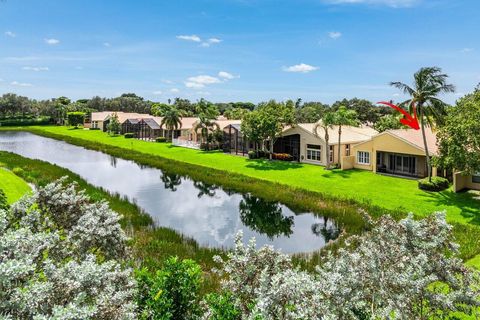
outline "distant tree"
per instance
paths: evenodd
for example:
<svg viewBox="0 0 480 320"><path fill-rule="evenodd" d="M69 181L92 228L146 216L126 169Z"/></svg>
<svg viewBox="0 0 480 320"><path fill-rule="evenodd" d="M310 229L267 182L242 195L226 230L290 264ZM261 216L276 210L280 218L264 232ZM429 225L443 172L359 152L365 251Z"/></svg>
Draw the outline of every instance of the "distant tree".
<svg viewBox="0 0 480 320"><path fill-rule="evenodd" d="M329 129L333 129L333 125L336 123L335 118L335 113L331 111L324 113L322 119L317 122L314 127L314 134L319 137L318 128L322 128L324 132L324 137L326 149L326 170L330 169L329 140Z"/></svg>
<svg viewBox="0 0 480 320"><path fill-rule="evenodd" d="M196 114L195 109L195 105L191 103L188 99L175 98L173 105L180 110L184 111L185 117L191 117L195 115Z"/></svg>
<svg viewBox="0 0 480 320"><path fill-rule="evenodd" d="M169 105L165 110L160 125L161 128L166 127L168 131L169 129L171 132L171 140L173 144L173 142L175 130L179 130L181 128L182 124L183 111L182 111L178 109L174 106L173 105Z"/></svg>
<svg viewBox="0 0 480 320"><path fill-rule="evenodd" d="M469 94L458 100L455 107L449 108L444 125L441 126L437 134L440 156L438 160L440 166L447 168L451 168L462 171L468 174L472 174L480 171L480 89L476 89L473 93Z"/></svg>
<svg viewBox="0 0 480 320"><path fill-rule="evenodd" d="M12 116L19 115L26 116L24 115L33 113L33 102L26 97L17 95L12 93L6 93L0 97L0 117Z"/></svg>
<svg viewBox="0 0 480 320"><path fill-rule="evenodd" d="M259 105L258 109L260 120L260 131L264 138L268 139L270 146L270 161L272 158L274 145L276 140L282 133L285 127L291 125L295 124L294 109L294 104L291 100L284 103L278 103L274 100L269 100L271 101Z"/></svg>
<svg viewBox="0 0 480 320"><path fill-rule="evenodd" d="M307 102L296 108L295 113L296 123L314 123L318 121L329 108L329 106L318 102Z"/></svg>
<svg viewBox="0 0 480 320"><path fill-rule="evenodd" d="M387 130L406 128L400 121L401 116L400 118L398 115L387 115L380 117L378 121L374 124L374 129L378 131L379 132L383 132Z"/></svg>
<svg viewBox="0 0 480 320"><path fill-rule="evenodd" d="M80 112L74 111L76 112L68 112L67 115L68 124L75 127L76 128L79 126L77 125L82 125L84 122L85 117L85 113L84 112Z"/></svg>
<svg viewBox="0 0 480 320"><path fill-rule="evenodd" d="M248 109L240 108L230 108L226 110L225 111L223 114L227 119L236 120L240 120L244 118L246 114L250 112Z"/></svg>
<svg viewBox="0 0 480 320"><path fill-rule="evenodd" d="M255 110L245 115L242 121L241 126L241 131L244 137L249 141L253 142L255 151L257 151L260 143L264 137L261 126L261 120L259 115L259 111Z"/></svg>
<svg viewBox="0 0 480 320"><path fill-rule="evenodd" d="M341 159L341 143L342 127L345 126L357 126L359 125L359 121L357 119L357 115L356 111L347 109L346 107L342 106L340 106L334 115L334 124L338 126L338 163L340 163Z"/></svg>
<svg viewBox="0 0 480 320"><path fill-rule="evenodd" d="M217 129L219 130L219 126L216 122L219 113L215 106L211 103L203 99L202 99L196 103L196 111L198 115L199 120L194 127L195 132L200 134L202 138L202 142L208 144L208 137L210 133Z"/></svg>
<svg viewBox="0 0 480 320"><path fill-rule="evenodd" d="M152 106L151 110L151 114L157 116L163 117L164 116L166 112L170 110L172 106L168 104L162 103L154 103Z"/></svg>
<svg viewBox="0 0 480 320"><path fill-rule="evenodd" d="M429 181L431 181L432 171L431 161L426 137L425 128L427 123L432 127L436 124L441 124L445 115L445 111L446 103L439 98L440 94L454 92L456 88L452 85L447 83L448 75L444 74L440 68L436 67L426 67L421 69L414 74L414 83L412 87L402 82L390 82L391 85L401 90L411 97L400 105L407 106L411 112L418 111L418 117L420 121L426 158Z"/></svg>
<svg viewBox="0 0 480 320"><path fill-rule="evenodd" d="M371 124L376 122L382 115L391 113L388 107L376 106L369 101L364 99L353 98L349 100L345 99L335 102L332 106L332 110L338 110L342 106L343 106L350 110L354 110L357 114L357 117L360 122L364 124Z"/></svg>
<svg viewBox="0 0 480 320"><path fill-rule="evenodd" d="M114 135L119 133L121 129L121 123L120 125L119 119L117 113L114 113L113 116L110 117L110 120L107 126L107 130L110 134Z"/></svg>

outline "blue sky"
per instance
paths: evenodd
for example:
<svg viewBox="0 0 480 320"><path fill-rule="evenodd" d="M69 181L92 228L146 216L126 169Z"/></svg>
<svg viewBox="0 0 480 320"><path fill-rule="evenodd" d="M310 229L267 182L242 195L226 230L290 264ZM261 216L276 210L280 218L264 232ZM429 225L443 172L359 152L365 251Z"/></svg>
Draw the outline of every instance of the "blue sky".
<svg viewBox="0 0 480 320"><path fill-rule="evenodd" d="M438 66L451 76L451 82L457 86L457 92L444 98L450 102L471 91L480 81L480 0L306 0L288 1L276 0L118 1L2 0L0 4L0 93L13 92L35 98L48 98L64 95L74 99L91 97L95 95L113 97L125 92L133 92L156 101L162 101L179 96L193 100L203 97L213 101L264 101L272 98L280 100L301 98L305 101L319 101L330 103L343 98L359 97L372 100L401 99L397 90L387 86L390 81L410 82L414 72L423 66Z"/></svg>

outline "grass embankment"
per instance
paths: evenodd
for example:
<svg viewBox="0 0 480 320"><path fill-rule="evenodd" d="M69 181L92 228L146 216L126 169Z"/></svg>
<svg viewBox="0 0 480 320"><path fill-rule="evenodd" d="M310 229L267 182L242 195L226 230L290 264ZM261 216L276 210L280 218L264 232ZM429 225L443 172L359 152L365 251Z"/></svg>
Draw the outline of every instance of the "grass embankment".
<svg viewBox="0 0 480 320"><path fill-rule="evenodd" d="M19 200L22 196L31 191L30 186L22 179L10 171L4 169L0 167L0 190L4 191L7 198L7 203L11 204Z"/></svg>
<svg viewBox="0 0 480 320"><path fill-rule="evenodd" d="M384 214L390 214L398 219L408 212L413 212L416 217L422 217L435 211L446 210L448 221L454 225L454 232L461 247L461 257L466 260L480 254L480 202L467 193L454 193L451 189L438 193L421 191L417 187L417 181L378 175L367 171L355 170L345 171L337 170L325 171L322 167L306 164L253 160L216 152L206 152L178 147L173 147L169 144L147 142L134 139L125 139L121 136L112 137L103 132L95 130L74 130L64 127L41 127L15 128L48 137L63 140L69 143L104 152L119 157L179 174L187 175L194 179L217 185L240 192L249 192L266 200L279 201L297 210L314 212L333 218L347 229L349 233L361 232L363 224L357 208L366 209L370 214L377 217ZM314 255L308 264L310 266L318 262L318 255Z"/></svg>

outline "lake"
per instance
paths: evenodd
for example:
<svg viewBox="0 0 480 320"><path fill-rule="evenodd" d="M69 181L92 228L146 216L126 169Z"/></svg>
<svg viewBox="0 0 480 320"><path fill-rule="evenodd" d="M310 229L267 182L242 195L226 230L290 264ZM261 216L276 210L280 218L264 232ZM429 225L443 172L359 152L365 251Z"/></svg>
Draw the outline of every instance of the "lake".
<svg viewBox="0 0 480 320"><path fill-rule="evenodd" d="M338 237L339 229L334 221L306 212L295 212L283 204L264 200L249 194L241 194L224 190L220 187L193 180L187 177L165 172L159 169L143 166L131 161L118 158L99 152L72 145L65 142L39 136L25 132L0 132L0 150L12 152L28 158L43 160L58 165L78 174L93 185L125 197L134 202L151 215L157 226L168 227L196 240L200 245L221 248L233 248L235 236L239 230L243 230L245 241L255 236L258 246L269 244L285 253L311 252L320 249L325 243Z"/></svg>

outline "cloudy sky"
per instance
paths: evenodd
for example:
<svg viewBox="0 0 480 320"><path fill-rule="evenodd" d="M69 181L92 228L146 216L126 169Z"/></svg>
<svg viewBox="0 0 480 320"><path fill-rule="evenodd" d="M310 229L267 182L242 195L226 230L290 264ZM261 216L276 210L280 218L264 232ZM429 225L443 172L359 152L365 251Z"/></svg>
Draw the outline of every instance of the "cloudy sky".
<svg viewBox="0 0 480 320"><path fill-rule="evenodd" d="M387 86L390 81L409 82L414 72L422 66L439 66L451 76L451 82L457 86L457 92L445 98L450 102L473 89L480 81L480 0L233 0L121 1L1 0L0 5L0 93L13 92L35 98L48 98L63 95L76 99L97 95L111 97L126 92L133 92L153 100L162 101L179 96L195 100L201 97L214 101L261 101L273 98L280 100L289 98L330 103L338 99L356 97L374 100L401 99L396 90Z"/></svg>

